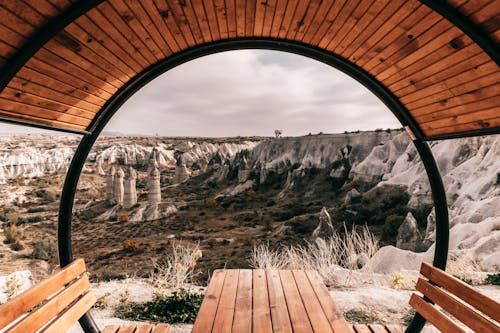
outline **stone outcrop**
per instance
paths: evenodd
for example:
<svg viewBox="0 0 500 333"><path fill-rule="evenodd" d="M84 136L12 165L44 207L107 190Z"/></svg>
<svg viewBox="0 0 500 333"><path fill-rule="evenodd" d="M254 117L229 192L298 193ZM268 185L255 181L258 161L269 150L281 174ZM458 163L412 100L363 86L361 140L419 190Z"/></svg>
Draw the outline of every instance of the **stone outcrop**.
<svg viewBox="0 0 500 333"><path fill-rule="evenodd" d="M179 165L176 165L174 176L172 180L172 183L175 184L179 184L184 182L188 180L190 176L190 175L189 171L184 163L183 163Z"/></svg>
<svg viewBox="0 0 500 333"><path fill-rule="evenodd" d="M125 175L123 169L119 166L114 176L113 185L113 200L115 204L119 205L123 205L124 189L124 177Z"/></svg>
<svg viewBox="0 0 500 333"><path fill-rule="evenodd" d="M401 249L414 251L418 248L421 237L418 227L417 221L410 211L406 216L403 222L399 228L396 242L396 246Z"/></svg>
<svg viewBox="0 0 500 333"><path fill-rule="evenodd" d="M137 199L136 182L137 174L133 167L128 167L125 173L124 184L123 207L127 209L133 207L137 203Z"/></svg>
<svg viewBox="0 0 500 333"><path fill-rule="evenodd" d="M114 166L111 166L106 177L106 194L105 198L109 203L113 203L114 199L114 181L116 170Z"/></svg>
<svg viewBox="0 0 500 333"><path fill-rule="evenodd" d="M315 241L315 239L320 238L325 240L329 239L333 235L334 231L330 215L325 207L323 207L319 215L319 223L315 230L314 230L312 234L312 237Z"/></svg>
<svg viewBox="0 0 500 333"><path fill-rule="evenodd" d="M148 173L147 187L148 191L148 204L157 204L161 202L161 198L160 175L160 171L155 160L150 167Z"/></svg>

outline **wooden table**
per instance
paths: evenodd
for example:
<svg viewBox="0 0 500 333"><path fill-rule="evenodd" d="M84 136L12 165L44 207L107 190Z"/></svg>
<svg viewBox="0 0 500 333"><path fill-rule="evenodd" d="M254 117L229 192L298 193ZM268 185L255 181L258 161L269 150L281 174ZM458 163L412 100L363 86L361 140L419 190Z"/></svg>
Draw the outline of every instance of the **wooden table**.
<svg viewBox="0 0 500 333"><path fill-rule="evenodd" d="M352 332L339 309L334 302L322 280L316 271L308 270L244 270L216 270L205 293L205 297L195 322L192 333L219 333L223 332L244 333L287 333L319 333Z"/></svg>

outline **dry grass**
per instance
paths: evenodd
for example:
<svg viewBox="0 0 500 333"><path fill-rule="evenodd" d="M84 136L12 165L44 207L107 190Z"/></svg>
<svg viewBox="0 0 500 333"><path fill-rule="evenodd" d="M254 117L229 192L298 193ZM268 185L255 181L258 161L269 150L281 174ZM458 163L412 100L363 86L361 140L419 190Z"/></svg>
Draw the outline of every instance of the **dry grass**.
<svg viewBox="0 0 500 333"><path fill-rule="evenodd" d="M474 258L468 255L456 255L450 257L447 263L446 272L465 282L469 284L479 284L483 281L480 275L481 269L479 265Z"/></svg>
<svg viewBox="0 0 500 333"><path fill-rule="evenodd" d="M352 231L345 230L345 234L341 235L335 232L328 240L317 239L315 243L309 243L305 246L299 247L291 247L274 250L270 249L269 244L260 244L253 249L249 262L252 267L263 269L312 269L317 270L327 285L333 285L338 284L336 273L340 267L346 268L350 270L354 270L358 268L360 258L370 259L375 254L379 247L378 239L370 232L366 225L359 233L354 227Z"/></svg>
<svg viewBox="0 0 500 333"><path fill-rule="evenodd" d="M166 258L160 261L155 261L153 264L154 269L151 278L156 289L156 294L163 295L167 294L168 289L174 288L175 289L187 288L189 284L193 282L193 278L197 275L195 268L198 260L202 255L199 245L199 243L192 245L185 245L174 242L172 242L172 252L166 256Z"/></svg>

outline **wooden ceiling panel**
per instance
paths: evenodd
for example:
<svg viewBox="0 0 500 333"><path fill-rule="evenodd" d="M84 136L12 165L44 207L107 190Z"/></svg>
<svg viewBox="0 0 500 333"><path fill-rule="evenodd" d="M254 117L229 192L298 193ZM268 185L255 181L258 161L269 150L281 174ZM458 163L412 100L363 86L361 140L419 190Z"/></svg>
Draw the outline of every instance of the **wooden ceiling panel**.
<svg viewBox="0 0 500 333"><path fill-rule="evenodd" d="M448 20L426 5L427 1L404 0L202 0L104 0L58 32L42 46L6 84L0 95L0 117L16 118L73 130L86 130L107 101L121 88L151 66L189 48L222 40L251 37L279 39L298 42L321 48L338 55L363 69L390 91L408 109L408 113L427 137L477 130L498 126L500 115L499 67L474 38ZM85 4L82 0L54 0L24 1L0 0L0 63L2 74L31 41L37 32L55 22L57 17L77 6ZM463 14L498 43L500 36L500 3L495 0L449 0L450 8Z"/></svg>

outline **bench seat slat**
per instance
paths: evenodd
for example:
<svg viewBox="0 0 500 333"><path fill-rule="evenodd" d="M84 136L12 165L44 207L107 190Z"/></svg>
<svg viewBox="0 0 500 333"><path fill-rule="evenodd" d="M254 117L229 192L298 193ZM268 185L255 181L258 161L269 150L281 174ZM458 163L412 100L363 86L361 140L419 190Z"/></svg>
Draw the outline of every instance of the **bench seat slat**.
<svg viewBox="0 0 500 333"><path fill-rule="evenodd" d="M462 303L452 297L437 287L422 279L418 279L416 289L421 292L432 301L440 306L460 321L472 329L477 332L493 333L498 332L499 328L493 323Z"/></svg>
<svg viewBox="0 0 500 333"><path fill-rule="evenodd" d="M355 324L354 326L353 324L353 329L354 329L356 333L372 333L370 329L365 325L361 324Z"/></svg>
<svg viewBox="0 0 500 333"><path fill-rule="evenodd" d="M134 333L136 327L134 326L124 325L126 326L121 326L118 332L119 333Z"/></svg>
<svg viewBox="0 0 500 333"><path fill-rule="evenodd" d="M118 325L109 325L104 328L101 333L115 333L119 330L120 326Z"/></svg>
<svg viewBox="0 0 500 333"><path fill-rule="evenodd" d="M59 315L43 332L46 333L56 333L65 332L84 314L91 308L96 301L96 297L90 292L89 292L84 295L72 305L64 312Z"/></svg>
<svg viewBox="0 0 500 333"><path fill-rule="evenodd" d="M83 259L77 259L69 265L59 272L26 291L7 303L0 306L0 330L11 323L54 293L77 277L85 272L85 265Z"/></svg>
<svg viewBox="0 0 500 333"><path fill-rule="evenodd" d="M428 278L433 283L445 289L451 293L469 304L476 309L497 321L500 322L500 303L499 303L492 299L475 290L465 283L446 273L442 270L426 263L422 263L421 270L421 274Z"/></svg>
<svg viewBox="0 0 500 333"><path fill-rule="evenodd" d="M11 333L17 333L34 332L36 331L45 325L53 318L71 304L81 295L85 293L90 287L88 276L84 275L82 277L63 290L40 307L17 323L6 332Z"/></svg>
<svg viewBox="0 0 500 333"><path fill-rule="evenodd" d="M423 298L415 294L412 294L409 303L414 309L428 321L432 323L437 328L442 332L447 333L465 333L465 331L452 321L448 318L432 305L424 300Z"/></svg>
<svg viewBox="0 0 500 333"><path fill-rule="evenodd" d="M152 332L153 333L169 333L170 331L170 325L164 323L160 323L155 326Z"/></svg>
<svg viewBox="0 0 500 333"><path fill-rule="evenodd" d="M134 333L151 333L153 326L152 324L145 324L141 325L138 325Z"/></svg>

